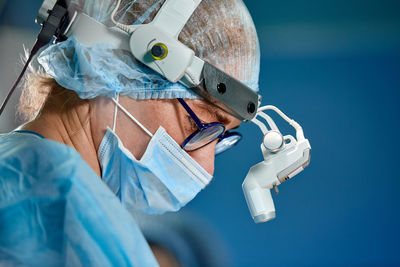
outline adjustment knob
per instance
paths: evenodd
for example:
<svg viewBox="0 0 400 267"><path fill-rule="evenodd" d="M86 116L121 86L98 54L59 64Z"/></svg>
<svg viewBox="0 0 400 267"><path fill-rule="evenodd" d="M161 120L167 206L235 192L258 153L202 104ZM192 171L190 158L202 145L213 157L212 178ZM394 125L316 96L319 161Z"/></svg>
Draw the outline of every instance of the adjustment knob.
<svg viewBox="0 0 400 267"><path fill-rule="evenodd" d="M156 60L160 60L164 59L167 55L168 53L168 49L166 45L162 43L157 43L152 47L150 52L152 57Z"/></svg>
<svg viewBox="0 0 400 267"><path fill-rule="evenodd" d="M283 147L284 143L284 139L281 133L277 131L273 130L271 130L266 133L263 139L263 144L266 149L272 152L277 152Z"/></svg>

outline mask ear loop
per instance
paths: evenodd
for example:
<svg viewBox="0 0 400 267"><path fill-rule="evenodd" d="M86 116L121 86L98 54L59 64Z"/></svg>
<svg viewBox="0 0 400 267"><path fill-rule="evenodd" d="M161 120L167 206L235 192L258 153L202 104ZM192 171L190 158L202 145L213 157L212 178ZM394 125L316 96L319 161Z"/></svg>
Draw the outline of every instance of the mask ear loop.
<svg viewBox="0 0 400 267"><path fill-rule="evenodd" d="M114 113L114 117L112 130L115 134L116 125L117 115L118 110L118 106L116 103ZM116 101L118 104L119 100L119 94L117 94L116 99L114 102Z"/></svg>
<svg viewBox="0 0 400 267"><path fill-rule="evenodd" d="M151 137L153 137L153 134L149 131L136 119L121 105L120 105L118 101L113 98L111 98L114 103L116 104L116 108L118 107L131 119L145 132ZM115 119L114 120L115 122Z"/></svg>

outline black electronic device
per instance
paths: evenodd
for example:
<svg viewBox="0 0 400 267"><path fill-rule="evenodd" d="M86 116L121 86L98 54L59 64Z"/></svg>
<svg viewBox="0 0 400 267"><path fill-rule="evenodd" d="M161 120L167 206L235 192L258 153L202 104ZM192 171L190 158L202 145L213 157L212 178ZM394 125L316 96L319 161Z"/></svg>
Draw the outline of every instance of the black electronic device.
<svg viewBox="0 0 400 267"><path fill-rule="evenodd" d="M37 22L42 26L35 43L33 47L30 52L29 56L19 76L12 87L9 91L0 108L0 116L5 108L9 100L23 76L26 70L33 58L41 48L50 43L54 36L55 42L63 41L67 39L64 35L65 30L69 24L69 18L66 1L64 0L47 0L43 2L39 14L42 14L41 21L38 21L41 18L37 18Z"/></svg>

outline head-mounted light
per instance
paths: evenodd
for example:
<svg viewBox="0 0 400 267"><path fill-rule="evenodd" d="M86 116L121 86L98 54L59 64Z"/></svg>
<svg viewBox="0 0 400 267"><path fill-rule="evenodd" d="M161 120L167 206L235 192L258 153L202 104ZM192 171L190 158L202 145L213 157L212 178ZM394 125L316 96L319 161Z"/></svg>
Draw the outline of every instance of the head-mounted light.
<svg viewBox="0 0 400 267"><path fill-rule="evenodd" d="M71 17L70 23L64 33L66 37L74 35L80 43L90 46L101 42L110 44L118 48L130 51L136 59L163 76L171 82L179 82L190 88L201 97L239 119L244 121L251 120L256 115L260 99L259 95L246 85L209 63L196 56L194 51L179 41L177 37L198 5L202 0L167 0L158 12L153 21L147 24L131 25L126 25L115 22L116 27L108 27L85 14L78 11ZM38 16L37 21L46 21L48 14L42 10L49 7L55 0L49 0L44 2ZM119 1L114 11L112 17L119 6Z"/></svg>

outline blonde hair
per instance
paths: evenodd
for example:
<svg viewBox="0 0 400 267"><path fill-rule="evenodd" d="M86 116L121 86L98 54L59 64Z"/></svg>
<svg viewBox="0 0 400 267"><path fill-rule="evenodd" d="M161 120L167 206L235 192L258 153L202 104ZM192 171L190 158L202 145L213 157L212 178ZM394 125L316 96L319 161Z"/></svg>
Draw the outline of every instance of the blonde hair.
<svg viewBox="0 0 400 267"><path fill-rule="evenodd" d="M22 92L20 97L17 111L20 119L24 121L29 121L35 118L45 106L52 106L53 104L58 102L58 99L63 99L63 105L58 110L67 110L84 103L88 101L84 99L80 99L76 93L61 86L52 78L45 74L44 74L42 70L37 70L27 74L23 84Z"/></svg>

